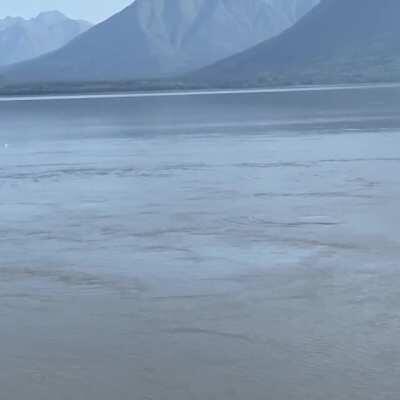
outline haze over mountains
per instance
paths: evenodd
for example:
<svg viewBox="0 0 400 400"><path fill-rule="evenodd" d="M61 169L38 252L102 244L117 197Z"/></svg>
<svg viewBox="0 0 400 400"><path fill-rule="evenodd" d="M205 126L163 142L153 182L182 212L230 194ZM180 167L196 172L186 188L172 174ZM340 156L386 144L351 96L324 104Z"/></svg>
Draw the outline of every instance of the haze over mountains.
<svg viewBox="0 0 400 400"><path fill-rule="evenodd" d="M32 61L15 66L5 73L7 79L13 81L79 81L139 79L164 77L200 68L244 50L283 31L294 23L314 6L320 0L152 0L136 0L133 4L104 22L94 27L71 42L61 49Z"/></svg>
<svg viewBox="0 0 400 400"><path fill-rule="evenodd" d="M306 16L290 29L278 36L242 53L217 63L193 75L198 81L231 82L247 81L251 84L255 82L263 84L357 82L390 81L400 81L400 0L322 0L321 4L316 7Z"/></svg>
<svg viewBox="0 0 400 400"><path fill-rule="evenodd" d="M131 6L79 36L61 49L34 60L19 64L3 71L2 76L5 82L72 82L141 80L165 78L164 82L171 82L182 77L184 83L209 86L268 85L327 83L400 81L400 0L320 0L287 0L137 0Z"/></svg>
<svg viewBox="0 0 400 400"><path fill-rule="evenodd" d="M0 66L15 63L33 58L62 47L68 42L91 27L91 24L85 21L75 20L70 19L61 13L56 11L41 13L35 18L29 20L18 17L10 17L0 20Z"/></svg>

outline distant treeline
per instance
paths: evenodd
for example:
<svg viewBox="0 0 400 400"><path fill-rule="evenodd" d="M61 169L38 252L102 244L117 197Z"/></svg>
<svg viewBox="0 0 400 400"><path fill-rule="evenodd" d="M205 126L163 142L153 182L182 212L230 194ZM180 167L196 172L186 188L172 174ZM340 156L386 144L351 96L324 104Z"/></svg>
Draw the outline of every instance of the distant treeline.
<svg viewBox="0 0 400 400"><path fill-rule="evenodd" d="M351 65L333 66L327 65L321 69L320 65L314 69L310 69L299 74L294 73L286 74L263 75L254 80L242 81L231 80L214 82L205 82L186 80L173 80L169 79L130 81L73 82L40 82L20 84L12 84L0 83L0 96L23 96L30 95L34 96L47 95L115 93L134 92L148 92L198 90L233 89L266 88L286 87L331 84L360 84L393 83L400 82L400 68L396 65L384 66L371 63L370 65Z"/></svg>

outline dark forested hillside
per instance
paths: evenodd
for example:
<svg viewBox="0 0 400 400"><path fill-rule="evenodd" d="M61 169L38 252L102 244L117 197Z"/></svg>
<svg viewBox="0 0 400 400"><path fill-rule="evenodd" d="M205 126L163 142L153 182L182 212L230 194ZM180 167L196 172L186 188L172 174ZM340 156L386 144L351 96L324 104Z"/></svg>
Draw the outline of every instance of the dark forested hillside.
<svg viewBox="0 0 400 400"><path fill-rule="evenodd" d="M387 81L400 79L400 0L322 0L321 4L316 7L289 30L248 50L202 70L192 76L196 79L221 82L244 81L266 83L297 83L363 81Z"/></svg>

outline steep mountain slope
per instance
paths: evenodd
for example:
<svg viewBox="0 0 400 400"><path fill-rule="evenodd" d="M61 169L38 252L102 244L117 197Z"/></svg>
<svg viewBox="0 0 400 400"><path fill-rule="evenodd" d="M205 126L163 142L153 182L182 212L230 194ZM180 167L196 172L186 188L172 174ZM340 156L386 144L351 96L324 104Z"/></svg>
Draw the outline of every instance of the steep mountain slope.
<svg viewBox="0 0 400 400"><path fill-rule="evenodd" d="M204 66L252 46L292 25L297 18L309 10L319 0L136 0L133 4L104 22L96 26L61 49L31 62L25 63L14 67L5 74L7 79L21 81L80 81L136 79L158 77L186 71Z"/></svg>
<svg viewBox="0 0 400 400"><path fill-rule="evenodd" d="M14 63L33 58L57 49L63 46L78 35L89 29L91 25L88 22L71 20L62 14L56 11L39 14L36 18L27 20L20 18L14 18L8 17L0 21L0 65L5 65Z"/></svg>
<svg viewBox="0 0 400 400"><path fill-rule="evenodd" d="M400 0L322 0L321 4L316 7L306 16L291 28L275 38L264 42L242 53L217 63L193 75L196 79L228 82L237 81L255 81L267 83L297 83L392 80L400 79Z"/></svg>

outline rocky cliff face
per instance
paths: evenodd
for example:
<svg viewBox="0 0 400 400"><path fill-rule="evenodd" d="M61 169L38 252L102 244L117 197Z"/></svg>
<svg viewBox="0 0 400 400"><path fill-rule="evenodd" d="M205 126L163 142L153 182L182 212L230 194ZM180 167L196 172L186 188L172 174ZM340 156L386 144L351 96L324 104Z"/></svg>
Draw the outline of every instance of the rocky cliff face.
<svg viewBox="0 0 400 400"><path fill-rule="evenodd" d="M206 65L217 60L244 50L262 41L278 34L293 24L316 4L317 0L174 0L162 0L142 1L138 0L136 5L135 18L152 49L153 54L157 54L165 72L194 69L201 65Z"/></svg>

